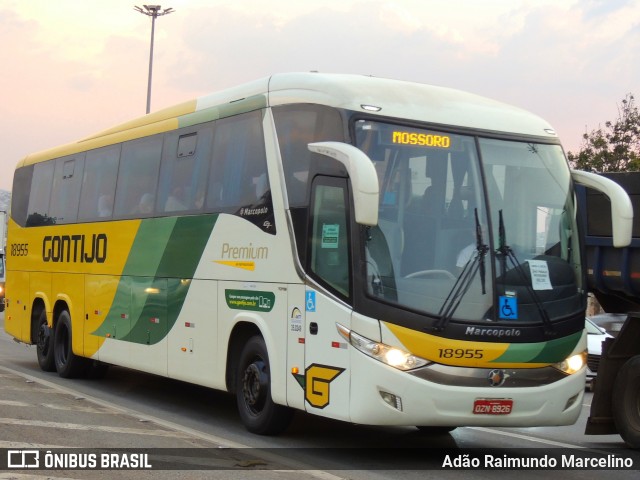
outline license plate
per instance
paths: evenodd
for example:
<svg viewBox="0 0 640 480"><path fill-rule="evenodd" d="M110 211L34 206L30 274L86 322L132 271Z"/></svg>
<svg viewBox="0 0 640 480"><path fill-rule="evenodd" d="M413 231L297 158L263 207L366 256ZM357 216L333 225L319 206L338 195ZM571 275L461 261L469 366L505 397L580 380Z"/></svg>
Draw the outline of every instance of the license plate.
<svg viewBox="0 0 640 480"><path fill-rule="evenodd" d="M513 405L513 399L475 399L473 409L473 414L498 415L507 415L511 413Z"/></svg>

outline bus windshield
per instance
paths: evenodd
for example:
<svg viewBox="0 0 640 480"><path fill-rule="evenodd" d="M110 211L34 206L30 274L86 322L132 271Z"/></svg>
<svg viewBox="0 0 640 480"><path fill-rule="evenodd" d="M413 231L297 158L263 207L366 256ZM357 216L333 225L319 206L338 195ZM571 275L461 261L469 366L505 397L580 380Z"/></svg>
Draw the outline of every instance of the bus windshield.
<svg viewBox="0 0 640 480"><path fill-rule="evenodd" d="M581 306L579 287L581 277L574 210L569 170L560 146L487 139L365 120L356 122L356 143L374 162L380 185L379 224L368 229L365 246L368 296L441 319L473 322L492 321L547 322L576 314Z"/></svg>

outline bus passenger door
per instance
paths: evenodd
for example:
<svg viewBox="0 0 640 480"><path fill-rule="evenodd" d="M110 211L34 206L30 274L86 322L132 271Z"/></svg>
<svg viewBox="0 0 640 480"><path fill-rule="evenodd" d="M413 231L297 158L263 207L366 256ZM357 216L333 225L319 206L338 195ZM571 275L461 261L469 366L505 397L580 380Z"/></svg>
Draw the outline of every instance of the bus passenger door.
<svg viewBox="0 0 640 480"><path fill-rule="evenodd" d="M304 382L305 402L307 411L320 415L349 421L349 400L350 372L348 368L349 353L347 341L339 334L336 323L349 328L352 310L348 305L351 292L349 241L349 198L346 178L316 176L312 186L311 221L307 267L310 273L325 289L318 289L307 286L304 299L305 319L305 361Z"/></svg>

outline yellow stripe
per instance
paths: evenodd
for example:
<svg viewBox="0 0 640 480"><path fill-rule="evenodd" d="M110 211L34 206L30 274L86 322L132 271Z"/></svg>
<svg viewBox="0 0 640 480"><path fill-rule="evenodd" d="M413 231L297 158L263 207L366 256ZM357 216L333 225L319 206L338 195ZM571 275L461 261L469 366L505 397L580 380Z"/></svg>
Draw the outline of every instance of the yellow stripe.
<svg viewBox="0 0 640 480"><path fill-rule="evenodd" d="M509 367L528 368L537 368L547 365L535 363L513 363L495 362L495 360L503 355L510 346L510 343L498 342L484 342L455 340L432 335L385 322L382 322L398 339L409 352L427 360L446 365L485 368L505 368Z"/></svg>
<svg viewBox="0 0 640 480"><path fill-rule="evenodd" d="M35 271L56 273L60 272L121 275L140 225L142 220L118 221L47 226L34 228L21 228L11 219L9 245L18 244L23 246L23 251L26 255L10 255L11 271ZM108 250L106 261L102 263L92 262L88 263L80 260L80 254L85 253L90 254L93 235L105 234L107 238ZM65 243L63 262L44 261L44 257L50 257L53 243L50 239L44 241L47 236L64 237L84 236L84 252L82 252L82 244L80 240Z"/></svg>
<svg viewBox="0 0 640 480"><path fill-rule="evenodd" d="M224 261L220 260L218 261L213 261L216 263L232 267L251 271L255 271L255 262L251 261Z"/></svg>
<svg viewBox="0 0 640 480"><path fill-rule="evenodd" d="M70 155L130 140L173 130L179 128L179 116L194 113L196 106L196 101L192 100L128 122L96 134L79 141L32 154L26 157L18 164L17 168L64 156Z"/></svg>

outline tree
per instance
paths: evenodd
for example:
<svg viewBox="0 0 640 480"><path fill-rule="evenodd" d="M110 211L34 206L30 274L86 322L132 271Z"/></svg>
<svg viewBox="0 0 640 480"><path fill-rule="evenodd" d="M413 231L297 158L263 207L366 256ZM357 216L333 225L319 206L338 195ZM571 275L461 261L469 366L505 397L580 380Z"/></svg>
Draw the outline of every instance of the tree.
<svg viewBox="0 0 640 480"><path fill-rule="evenodd" d="M640 113L635 103L633 95L629 92L618 107L618 117L615 122L607 121L604 128L600 127L584 134L580 151L576 154L569 151L568 158L571 166L576 169L600 173L611 172L636 171L640 170Z"/></svg>

